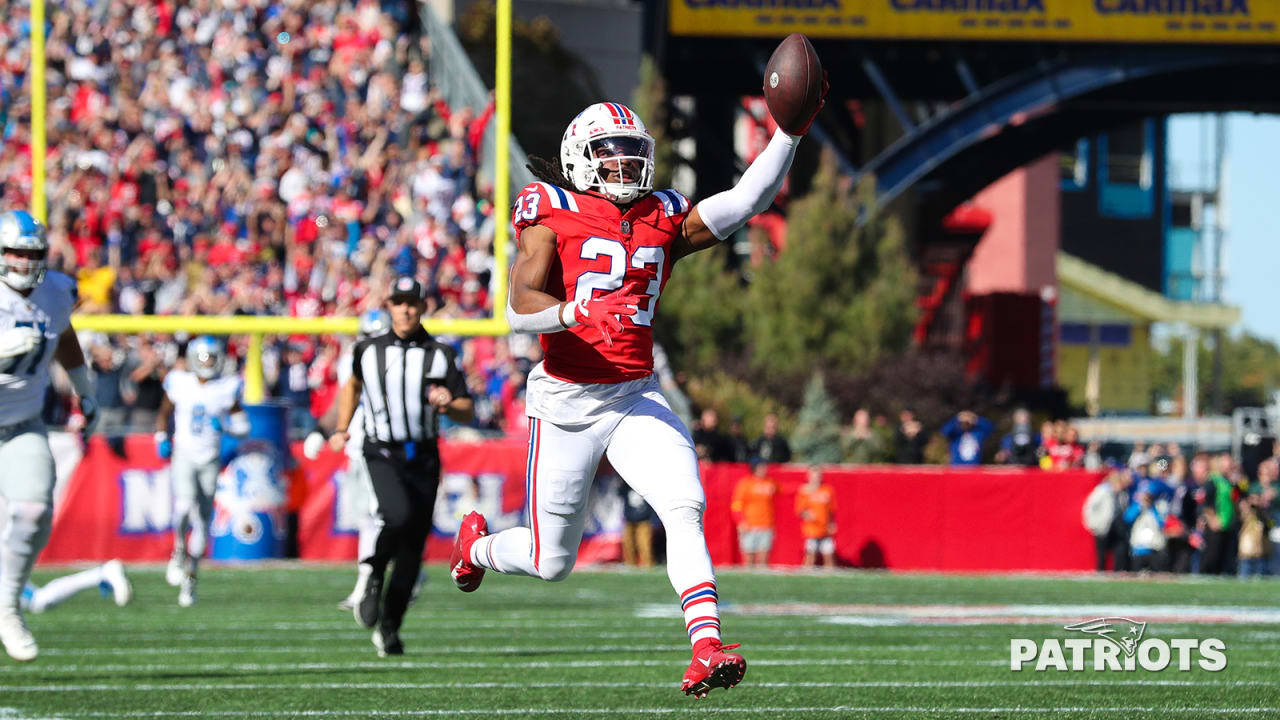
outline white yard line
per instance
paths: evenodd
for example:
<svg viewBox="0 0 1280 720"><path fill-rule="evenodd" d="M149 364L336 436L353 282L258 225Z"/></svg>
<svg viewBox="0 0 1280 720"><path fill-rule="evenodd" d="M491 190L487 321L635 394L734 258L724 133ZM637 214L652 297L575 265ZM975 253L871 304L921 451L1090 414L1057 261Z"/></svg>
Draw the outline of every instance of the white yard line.
<svg viewBox="0 0 1280 720"><path fill-rule="evenodd" d="M559 681L555 682L496 682L378 683L374 682L288 683L177 683L120 685L104 684L9 686L4 691L24 693L216 691L303 690L421 690L498 689L633 688L653 688L678 687L678 682L618 682ZM1156 687L1278 687L1280 681L1134 680L1097 681L1079 680L1041 680L1030 678L1020 681L928 681L764 682L752 683L743 687L772 689L815 688L867 689L871 688L926 689L1025 687L1100 687L1123 686Z"/></svg>
<svg viewBox="0 0 1280 720"><path fill-rule="evenodd" d="M571 660L555 661L500 661L361 661L338 663L259 663L135 664L18 665L7 668L6 673L21 674L78 674L90 672L204 672L219 671L258 672L350 670L442 669L460 668L481 669L487 668L508 669L568 669L618 667L681 667L684 660L620 660L598 661ZM873 665L911 666L984 667L1008 666L1008 659L978 661L882 658L878 659L832 659L828 655L803 658L771 659L750 659L751 666L850 666Z"/></svg>

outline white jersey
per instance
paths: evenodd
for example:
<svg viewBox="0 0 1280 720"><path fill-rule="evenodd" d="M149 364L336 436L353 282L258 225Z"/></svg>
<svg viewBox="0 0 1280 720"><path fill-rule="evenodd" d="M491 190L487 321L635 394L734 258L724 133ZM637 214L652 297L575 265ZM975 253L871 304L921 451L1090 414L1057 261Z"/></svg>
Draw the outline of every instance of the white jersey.
<svg viewBox="0 0 1280 720"><path fill-rule="evenodd" d="M348 428L348 440L344 449L348 458L357 459L363 459L363 447L365 432L363 418L363 403L357 397L357 404ZM343 387L352 375L352 345L339 357L337 373L339 387Z"/></svg>
<svg viewBox="0 0 1280 720"><path fill-rule="evenodd" d="M50 363L61 335L70 327L71 312L76 300L76 281L69 276L51 271L27 298L0 282L0 331L22 326L38 328L43 334L43 341L31 352L22 356L5 359L0 370L0 425L13 425L39 416L43 408L45 394L50 382Z"/></svg>
<svg viewBox="0 0 1280 720"><path fill-rule="evenodd" d="M174 407L173 447L175 456L181 454L185 460L197 463L207 463L219 458L222 433L212 426L215 419L225 428L227 414L240 399L243 383L239 377L219 377L203 383L191 372L175 370L167 374L162 385Z"/></svg>

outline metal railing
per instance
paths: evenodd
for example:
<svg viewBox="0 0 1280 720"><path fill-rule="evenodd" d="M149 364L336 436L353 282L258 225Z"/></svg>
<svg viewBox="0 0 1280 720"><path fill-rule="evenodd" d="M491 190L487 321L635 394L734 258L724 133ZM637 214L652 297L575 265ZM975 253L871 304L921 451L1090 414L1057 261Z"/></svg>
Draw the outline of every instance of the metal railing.
<svg viewBox="0 0 1280 720"><path fill-rule="evenodd" d="M489 92L452 28L437 17L428 3L420 2L420 14L424 28L431 42L432 52L429 64L430 82L439 89L445 102L452 108L470 107L479 115L488 104ZM510 185L513 198L523 186L535 180L526 167L527 155L513 134L510 140ZM490 178L494 177L494 150L496 142L496 122L491 122L483 137L480 172Z"/></svg>

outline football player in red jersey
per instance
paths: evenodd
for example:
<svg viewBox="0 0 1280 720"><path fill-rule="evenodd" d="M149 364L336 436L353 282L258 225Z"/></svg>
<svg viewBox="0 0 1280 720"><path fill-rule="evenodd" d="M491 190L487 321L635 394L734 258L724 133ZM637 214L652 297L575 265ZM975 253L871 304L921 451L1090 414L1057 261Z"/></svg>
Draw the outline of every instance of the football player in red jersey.
<svg viewBox="0 0 1280 720"><path fill-rule="evenodd" d="M530 168L540 180L523 188L511 214L520 241L512 270L507 316L514 331L539 334L545 358L529 375L526 398L530 427L527 481L531 526L489 535L484 518L475 512L464 518L450 562L453 579L464 592L477 589L486 569L560 582L572 571L584 528L588 491L602 455L606 455L620 476L654 508L666 528L668 575L681 603L694 656L681 684L686 694L704 698L711 688L732 688L745 676L746 660L721 643L715 577L701 525L705 500L695 451L687 429L667 405L654 378L652 325L659 298L676 260L724 240L772 202L784 180L800 137L779 130L734 187L693 205L676 190L653 190L653 139L632 110L618 103L597 103L575 116L563 136L559 169L537 158Z"/></svg>

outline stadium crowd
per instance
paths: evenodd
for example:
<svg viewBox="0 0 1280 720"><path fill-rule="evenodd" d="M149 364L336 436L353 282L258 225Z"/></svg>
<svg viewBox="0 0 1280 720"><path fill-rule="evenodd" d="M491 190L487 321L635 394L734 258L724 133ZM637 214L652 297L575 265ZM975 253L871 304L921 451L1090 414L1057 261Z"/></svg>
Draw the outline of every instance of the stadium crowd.
<svg viewBox="0 0 1280 720"><path fill-rule="evenodd" d="M362 0L122 3L71 1L48 16L47 112L50 267L77 277L82 302L79 311L94 313L294 316L354 315L380 303L390 277L413 274L428 288L430 316L489 317L494 213L485 179L477 177L481 140L494 106L479 114L445 104L427 74L430 47L407 3ZM99 373L120 381L98 383L108 420L145 426L158 405L158 377L177 362L179 338L86 336L81 338ZM32 190L26 13L12 12L0 1L0 81L6 111L0 181L6 206L26 206ZM483 397L476 424L499 429L523 421L523 412L510 412L528 369L538 358L536 342L451 338L465 362L472 391ZM266 353L269 385L310 412L296 414L300 427L325 414L336 389L335 361L342 353L341 338L275 338ZM243 357L244 338L232 338L230 353Z"/></svg>

